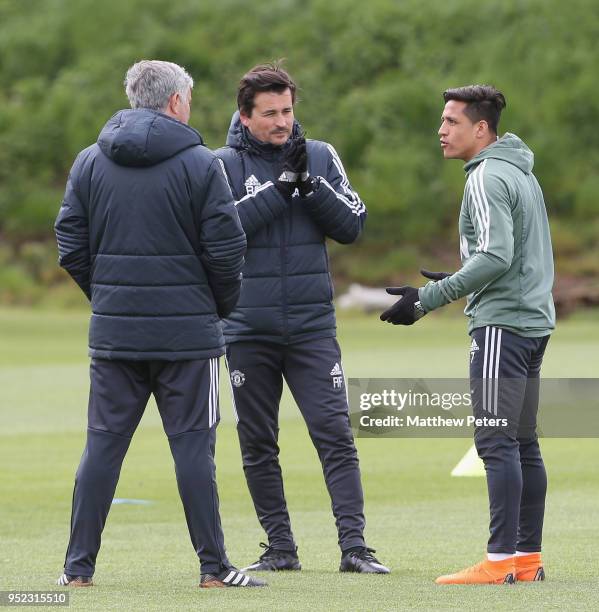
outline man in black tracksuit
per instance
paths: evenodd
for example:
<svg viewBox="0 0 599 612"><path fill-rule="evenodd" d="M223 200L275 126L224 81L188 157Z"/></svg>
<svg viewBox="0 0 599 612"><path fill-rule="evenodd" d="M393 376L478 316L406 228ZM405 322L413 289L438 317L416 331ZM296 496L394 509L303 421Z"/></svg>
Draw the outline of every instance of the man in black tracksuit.
<svg viewBox="0 0 599 612"><path fill-rule="evenodd" d="M220 319L230 313L238 298L246 241L220 161L205 147L198 132L187 126L193 82L183 68L169 62L142 61L129 68L125 85L132 109L118 112L107 122L96 143L79 153L70 174L64 199L55 225L61 264L71 275L91 302L92 314L88 339L91 360L87 442L76 476L69 543L60 586L91 586L102 532L116 488L123 460L150 395L154 393L175 463L177 480L192 543L201 561L201 587L258 586L265 584L235 570L227 559L219 515L214 460L215 434L219 419L218 400L219 356L225 352Z"/></svg>
<svg viewBox="0 0 599 612"><path fill-rule="evenodd" d="M389 573L366 546L364 536L363 496L357 455L349 422L347 398L336 331L332 289L325 240L327 236L341 243L353 243L362 231L366 215L365 206L350 185L338 155L330 144L312 140L306 142L293 115L295 84L278 64L255 67L242 78L238 94L239 112L234 115L225 147L216 152L226 169L248 243L240 301L225 322L227 358L245 474L259 520L270 540L259 560L245 569L262 570L301 569L286 504L278 456L278 413L284 377L302 413L319 456L332 503L342 555L340 570L367 573Z"/></svg>

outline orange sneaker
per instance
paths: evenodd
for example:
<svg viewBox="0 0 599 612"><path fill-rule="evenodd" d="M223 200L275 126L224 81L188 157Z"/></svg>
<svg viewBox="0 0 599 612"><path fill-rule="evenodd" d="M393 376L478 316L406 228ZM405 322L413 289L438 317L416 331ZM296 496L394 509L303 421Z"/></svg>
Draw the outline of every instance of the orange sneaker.
<svg viewBox="0 0 599 612"><path fill-rule="evenodd" d="M519 581L541 581L545 580L545 575L540 552L533 553L519 556L515 556L516 578Z"/></svg>
<svg viewBox="0 0 599 612"><path fill-rule="evenodd" d="M512 584L516 581L515 577L516 571L514 557L499 561L490 561L486 559L478 564L460 571L454 574L444 575L436 579L436 584Z"/></svg>

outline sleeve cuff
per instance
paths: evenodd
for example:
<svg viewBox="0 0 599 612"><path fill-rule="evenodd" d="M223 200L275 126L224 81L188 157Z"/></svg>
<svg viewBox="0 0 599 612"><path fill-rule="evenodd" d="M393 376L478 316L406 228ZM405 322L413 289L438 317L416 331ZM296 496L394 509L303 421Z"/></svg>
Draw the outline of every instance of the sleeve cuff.
<svg viewBox="0 0 599 612"><path fill-rule="evenodd" d="M440 282L430 281L423 287L419 288L418 293L421 304L424 309L427 313L449 303L450 301L440 287Z"/></svg>

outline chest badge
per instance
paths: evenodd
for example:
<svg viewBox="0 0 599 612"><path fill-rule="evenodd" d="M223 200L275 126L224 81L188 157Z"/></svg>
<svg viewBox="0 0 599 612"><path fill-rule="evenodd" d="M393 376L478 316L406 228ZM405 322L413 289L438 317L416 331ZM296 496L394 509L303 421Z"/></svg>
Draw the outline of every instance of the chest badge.
<svg viewBox="0 0 599 612"><path fill-rule="evenodd" d="M253 196L256 192L256 191L261 185L260 181L252 174L244 183L246 190L246 195Z"/></svg>

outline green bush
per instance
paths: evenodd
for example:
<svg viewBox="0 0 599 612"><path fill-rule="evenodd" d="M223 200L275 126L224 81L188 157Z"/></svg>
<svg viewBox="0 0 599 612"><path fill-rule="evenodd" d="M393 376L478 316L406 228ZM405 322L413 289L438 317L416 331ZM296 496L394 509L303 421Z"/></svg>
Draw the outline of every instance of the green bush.
<svg viewBox="0 0 599 612"><path fill-rule="evenodd" d="M187 67L196 80L191 124L200 130L210 147L222 146L235 104L235 89L240 76L255 63L283 57L300 86L296 113L310 137L328 140L338 149L350 177L370 209L362 249L376 255L382 249L390 263L401 253L453 253L456 248L456 222L464 181L460 162L443 162L437 136L444 88L476 82L493 83L505 92L508 102L500 128L520 134L536 153L535 171L543 187L554 229L557 259L573 259L596 248L598 215L599 164L599 85L595 75L599 60L599 4L593 0L487 0L435 0L425 3L415 0L283 0L251 4L237 0L208 3L186 0L171 4L150 0L24 0L20 2L0 1L0 237L15 246L26 240L49 238L69 168L78 151L94 142L103 124L116 111L128 105L121 85L126 68L138 59L151 57L172 60ZM365 280L379 278L386 266L355 266L348 273Z"/></svg>

